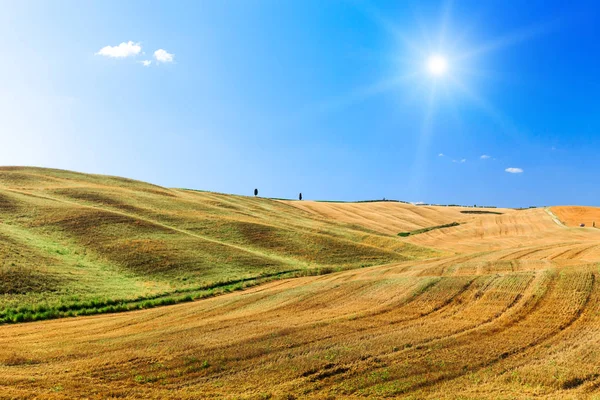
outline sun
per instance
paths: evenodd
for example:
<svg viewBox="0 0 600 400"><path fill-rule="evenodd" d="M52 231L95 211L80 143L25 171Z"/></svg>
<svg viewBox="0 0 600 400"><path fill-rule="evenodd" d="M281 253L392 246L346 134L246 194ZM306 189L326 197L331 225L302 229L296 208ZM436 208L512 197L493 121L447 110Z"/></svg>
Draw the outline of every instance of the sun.
<svg viewBox="0 0 600 400"><path fill-rule="evenodd" d="M433 54L428 58L427 63L427 68L430 74L437 76L442 76L447 72L448 68L448 64L447 60L444 56L437 54Z"/></svg>

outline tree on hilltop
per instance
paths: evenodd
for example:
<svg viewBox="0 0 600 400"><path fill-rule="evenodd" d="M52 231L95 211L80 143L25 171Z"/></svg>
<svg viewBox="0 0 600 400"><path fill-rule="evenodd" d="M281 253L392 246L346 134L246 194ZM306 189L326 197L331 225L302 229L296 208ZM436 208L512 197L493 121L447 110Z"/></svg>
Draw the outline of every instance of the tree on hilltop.
<svg viewBox="0 0 600 400"><path fill-rule="evenodd" d="M299 193L299 199L301 202L302 198L302 193Z"/></svg>
<svg viewBox="0 0 600 400"><path fill-rule="evenodd" d="M256 197L258 194L258 190L256 187L254 190L254 196Z"/></svg>

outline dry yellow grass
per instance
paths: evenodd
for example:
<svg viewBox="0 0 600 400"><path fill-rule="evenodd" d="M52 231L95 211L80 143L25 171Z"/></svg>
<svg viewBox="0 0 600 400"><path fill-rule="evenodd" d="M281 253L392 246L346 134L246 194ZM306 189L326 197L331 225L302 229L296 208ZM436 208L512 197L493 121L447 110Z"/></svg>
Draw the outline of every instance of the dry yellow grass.
<svg viewBox="0 0 600 400"><path fill-rule="evenodd" d="M600 393L600 291L598 287L598 263L600 259L600 231L565 227L555 223L543 209L497 210L501 215L462 215L461 225L394 240L440 249L441 256L423 260L412 260L318 276L283 280L210 299L148 310L5 326L0 328L0 398L315 398L491 398L593 398ZM403 215L424 213L425 208L387 203L346 204L328 203L293 203L307 211L385 232L386 213L397 212L390 232L456 220L456 209L431 207L421 221L401 222Z"/></svg>

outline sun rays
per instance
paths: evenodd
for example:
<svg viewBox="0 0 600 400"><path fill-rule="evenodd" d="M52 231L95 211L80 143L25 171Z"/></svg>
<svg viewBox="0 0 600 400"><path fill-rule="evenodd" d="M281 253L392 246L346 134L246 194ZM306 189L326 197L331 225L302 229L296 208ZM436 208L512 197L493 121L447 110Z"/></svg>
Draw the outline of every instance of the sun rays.
<svg viewBox="0 0 600 400"><path fill-rule="evenodd" d="M559 26L558 21L542 22L523 27L498 35L490 35L481 22L485 10L474 13L471 18L454 18L452 1L445 1L441 6L437 15L422 13L416 10L402 10L411 17L412 24L395 23L388 13L383 13L370 3L355 3L359 10L379 28L392 44L383 57L389 61L389 72L375 80L356 87L341 95L332 97L305 109L304 115L319 115L339 112L380 96L394 94L401 99L400 104L422 118L413 131L418 135L406 195L420 199L428 181L426 173L431 157L430 145L434 142L437 134L437 119L447 113L458 127L466 126L468 121L463 121L465 109L476 108L493 126L500 127L509 137L519 133L513 121L498 108L482 88L489 87L489 82L505 79L500 68L490 67L495 53L501 52L555 30Z"/></svg>
<svg viewBox="0 0 600 400"><path fill-rule="evenodd" d="M409 184L412 196L421 196L421 189L425 184L431 143L435 136L435 122L436 108L448 105L454 119L462 125L460 107L462 103L476 108L489 118L492 123L502 127L509 134L515 131L513 124L483 93L478 93L476 82L496 78L486 69L481 67L482 59L494 52L507 49L549 32L557 26L557 22L541 23L519 29L482 41L477 40L470 42L470 38L481 35L470 21L453 21L453 5L450 0L442 4L439 20L432 22L427 20L416 11L413 17L417 34L411 37L406 27L397 25L371 5L362 5L362 9L367 15L396 41L397 51L397 76L410 79L395 78L386 81L394 84L377 85L377 90L361 90L360 100L392 90L402 91L403 95L423 109L423 116Z"/></svg>
<svg viewBox="0 0 600 400"><path fill-rule="evenodd" d="M478 67L479 58L484 55L511 47L548 33L557 27L557 21L539 23L518 29L482 42L473 42L467 45L468 39L476 35L474 24L469 21L454 21L452 17L452 1L447 1L442 4L439 20L433 23L426 21L420 13L414 12L413 18L417 27L418 34L413 37L402 27L397 25L372 5L363 4L359 7L369 18L396 41L398 54L393 57L398 59L398 75L351 91L347 96L341 96L336 101L343 104L345 97L349 97L351 103L392 90L397 90L402 85L418 85L423 94L422 101L426 106L435 106L439 101L441 96L457 96L462 93L466 100L470 101L497 122L500 114L491 102L469 85L470 78L478 79L494 77L489 71ZM429 102L430 86L444 86L443 90L438 90L434 100ZM452 29L456 26L462 26L459 31ZM424 115L431 115L430 111L425 111Z"/></svg>

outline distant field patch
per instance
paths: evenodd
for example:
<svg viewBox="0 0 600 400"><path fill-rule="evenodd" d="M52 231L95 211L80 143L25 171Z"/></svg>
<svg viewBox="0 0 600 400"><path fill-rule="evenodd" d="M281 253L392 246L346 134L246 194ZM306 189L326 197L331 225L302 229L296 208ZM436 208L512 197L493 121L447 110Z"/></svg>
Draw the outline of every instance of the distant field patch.
<svg viewBox="0 0 600 400"><path fill-rule="evenodd" d="M556 215L556 217L566 225L572 227L578 227L583 224L587 227L600 227L600 207L576 206L555 206L550 208L551 212Z"/></svg>

